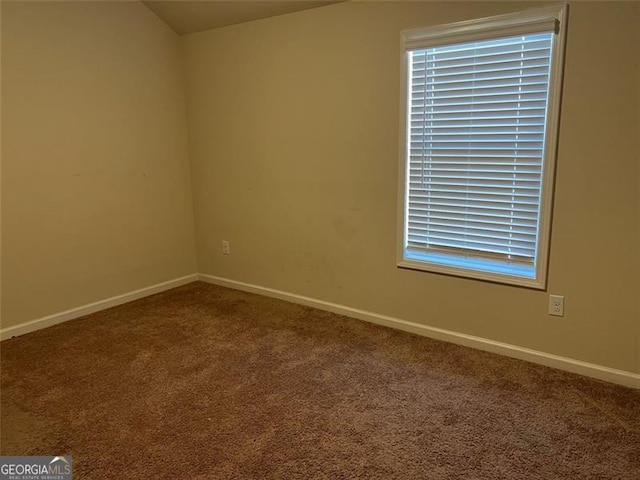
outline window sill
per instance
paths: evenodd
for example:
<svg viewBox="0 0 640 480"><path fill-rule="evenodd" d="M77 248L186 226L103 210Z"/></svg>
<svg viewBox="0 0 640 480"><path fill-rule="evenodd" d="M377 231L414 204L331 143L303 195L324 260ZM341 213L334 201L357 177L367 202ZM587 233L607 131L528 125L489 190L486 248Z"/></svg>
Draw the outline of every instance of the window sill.
<svg viewBox="0 0 640 480"><path fill-rule="evenodd" d="M536 277L536 272L534 267L514 265L508 265L503 262L482 259L466 258L443 254L426 254L407 253L398 261L397 266L402 268L449 275L503 284L542 290L546 288L545 282Z"/></svg>

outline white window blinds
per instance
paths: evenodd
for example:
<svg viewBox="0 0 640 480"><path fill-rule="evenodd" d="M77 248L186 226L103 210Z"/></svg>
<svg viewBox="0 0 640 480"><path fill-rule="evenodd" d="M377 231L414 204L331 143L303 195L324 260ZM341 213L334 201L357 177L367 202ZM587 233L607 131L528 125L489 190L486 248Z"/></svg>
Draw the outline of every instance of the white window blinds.
<svg viewBox="0 0 640 480"><path fill-rule="evenodd" d="M407 108L403 260L433 263L534 279L540 235L540 223L545 171L546 139L556 26L555 19L528 29L526 33L500 35L491 39L485 28L478 39L468 40L468 32L455 32L456 43L446 42L446 29L439 28L424 39L405 40L407 79Z"/></svg>

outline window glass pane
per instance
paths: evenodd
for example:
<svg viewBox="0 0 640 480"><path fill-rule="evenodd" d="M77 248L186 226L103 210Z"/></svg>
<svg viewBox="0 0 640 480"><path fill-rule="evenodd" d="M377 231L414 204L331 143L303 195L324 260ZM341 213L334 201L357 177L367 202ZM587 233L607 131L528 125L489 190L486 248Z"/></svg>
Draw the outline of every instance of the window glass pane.
<svg viewBox="0 0 640 480"><path fill-rule="evenodd" d="M529 278L534 278L540 223L540 210L553 37L553 32L547 32L432 47L408 52L408 92L407 159L404 258Z"/></svg>

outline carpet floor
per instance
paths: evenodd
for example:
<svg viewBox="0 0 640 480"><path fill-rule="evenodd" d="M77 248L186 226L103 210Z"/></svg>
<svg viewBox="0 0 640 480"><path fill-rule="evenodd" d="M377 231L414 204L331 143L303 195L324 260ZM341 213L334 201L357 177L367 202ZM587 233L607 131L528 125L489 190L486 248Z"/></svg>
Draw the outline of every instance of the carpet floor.
<svg viewBox="0 0 640 480"><path fill-rule="evenodd" d="M73 455L74 479L635 479L640 479L640 392L521 361L429 339L294 304L198 282L1 343L1 454L6 455Z"/></svg>

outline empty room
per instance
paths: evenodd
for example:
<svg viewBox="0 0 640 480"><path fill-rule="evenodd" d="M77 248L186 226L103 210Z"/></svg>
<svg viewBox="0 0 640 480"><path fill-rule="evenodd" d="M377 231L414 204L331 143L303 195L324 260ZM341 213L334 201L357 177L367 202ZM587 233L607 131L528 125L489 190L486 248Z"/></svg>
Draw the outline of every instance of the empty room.
<svg viewBox="0 0 640 480"><path fill-rule="evenodd" d="M640 479L640 2L418 1L249 1L34 1L0 0L1 54L0 479L114 479Z"/></svg>

